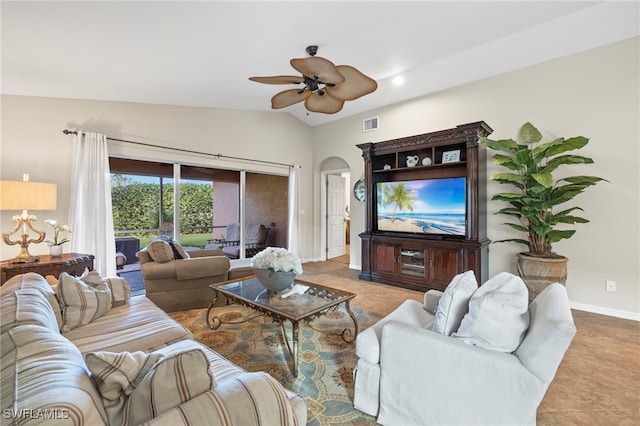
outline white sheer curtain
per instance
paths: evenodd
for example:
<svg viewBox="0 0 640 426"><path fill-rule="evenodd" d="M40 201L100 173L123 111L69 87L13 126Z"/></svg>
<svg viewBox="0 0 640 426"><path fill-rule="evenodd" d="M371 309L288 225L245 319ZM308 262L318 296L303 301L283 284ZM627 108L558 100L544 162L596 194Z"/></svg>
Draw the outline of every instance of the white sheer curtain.
<svg viewBox="0 0 640 426"><path fill-rule="evenodd" d="M116 276L116 270L114 230L112 211L110 177L108 158L107 139L105 135L96 133L78 131L74 139L74 161L72 171L70 218L70 224L72 228L71 239L71 252L90 254L95 256L94 269L104 276Z"/></svg>
<svg viewBox="0 0 640 426"><path fill-rule="evenodd" d="M302 260L302 256L300 242L299 206L299 180L300 166L292 165L289 169L288 192L288 250L297 255Z"/></svg>

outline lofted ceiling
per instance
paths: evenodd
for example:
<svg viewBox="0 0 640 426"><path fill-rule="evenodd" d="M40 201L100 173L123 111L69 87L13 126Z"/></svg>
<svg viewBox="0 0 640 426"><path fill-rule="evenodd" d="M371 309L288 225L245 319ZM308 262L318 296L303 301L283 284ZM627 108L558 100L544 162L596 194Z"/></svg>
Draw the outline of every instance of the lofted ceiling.
<svg viewBox="0 0 640 426"><path fill-rule="evenodd" d="M259 111L270 111L270 97L289 86L266 85L249 81L250 76L297 75L288 63L291 58L304 58L306 45L319 45L318 55L338 64L352 65L379 83L376 92L345 104L341 112L330 115L306 112L302 103L280 109L313 126L499 74L640 35L638 1L548 1L279 1L111 2L1 1L1 88L2 94L121 101ZM394 85L396 77L405 80L403 85Z"/></svg>

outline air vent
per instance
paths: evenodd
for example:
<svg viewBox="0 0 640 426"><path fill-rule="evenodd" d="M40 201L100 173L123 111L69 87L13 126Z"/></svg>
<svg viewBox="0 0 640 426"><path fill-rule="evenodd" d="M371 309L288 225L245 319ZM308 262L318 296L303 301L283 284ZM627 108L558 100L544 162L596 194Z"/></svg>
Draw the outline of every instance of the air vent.
<svg viewBox="0 0 640 426"><path fill-rule="evenodd" d="M370 131L377 130L379 126L379 122L378 117L372 117L374 118L370 118L363 120L363 132L366 132Z"/></svg>

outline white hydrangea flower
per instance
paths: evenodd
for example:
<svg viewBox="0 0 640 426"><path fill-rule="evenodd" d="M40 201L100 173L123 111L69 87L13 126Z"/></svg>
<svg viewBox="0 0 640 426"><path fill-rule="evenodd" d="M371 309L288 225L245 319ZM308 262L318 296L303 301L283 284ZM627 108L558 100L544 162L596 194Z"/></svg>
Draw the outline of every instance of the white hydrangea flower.
<svg viewBox="0 0 640 426"><path fill-rule="evenodd" d="M258 269L268 269L276 272L280 271L285 272L293 272L297 275L301 274L303 271L300 259L293 253L284 248L274 247L269 247L254 256L251 262L251 267Z"/></svg>

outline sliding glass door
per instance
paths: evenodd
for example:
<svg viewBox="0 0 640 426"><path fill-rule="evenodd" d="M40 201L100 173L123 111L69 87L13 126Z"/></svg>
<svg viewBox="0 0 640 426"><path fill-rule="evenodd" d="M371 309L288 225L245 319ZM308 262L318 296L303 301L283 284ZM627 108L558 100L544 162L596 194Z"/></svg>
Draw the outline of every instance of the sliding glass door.
<svg viewBox="0 0 640 426"><path fill-rule="evenodd" d="M237 258L250 257L262 248L271 245L286 247L287 242L288 188L288 177L187 165L181 165L115 158L110 158L115 236L117 248L125 240L137 239L141 249L153 238L160 236L176 239L182 245L193 249L204 248L220 248L228 257Z"/></svg>
<svg viewBox="0 0 640 426"><path fill-rule="evenodd" d="M250 226L254 224L264 224L268 229L268 241L272 246L281 247L287 247L288 229L287 225L288 219L288 177L247 172L245 182L245 220L246 226Z"/></svg>
<svg viewBox="0 0 640 426"><path fill-rule="evenodd" d="M202 248L212 239L213 207L214 194L216 186L214 179L215 170L206 168L181 165L174 167L174 178L178 183L173 189L173 210L175 218L173 222L174 232L173 236L182 246Z"/></svg>

